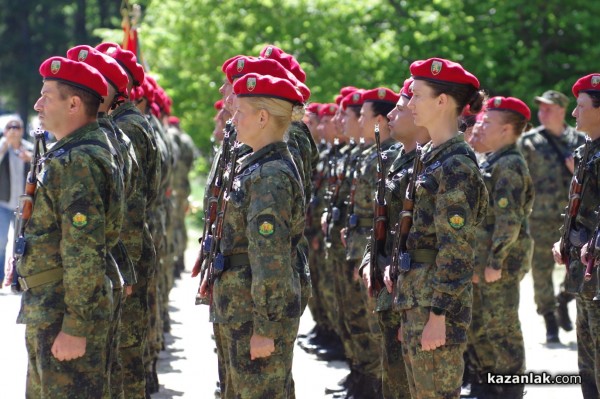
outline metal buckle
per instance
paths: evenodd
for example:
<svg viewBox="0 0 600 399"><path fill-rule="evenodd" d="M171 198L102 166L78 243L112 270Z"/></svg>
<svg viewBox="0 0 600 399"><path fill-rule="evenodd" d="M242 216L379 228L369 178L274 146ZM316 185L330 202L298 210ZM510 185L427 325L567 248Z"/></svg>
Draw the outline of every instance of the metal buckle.
<svg viewBox="0 0 600 399"><path fill-rule="evenodd" d="M29 290L29 288L27 284L26 279L22 277L18 277L18 281L20 286L21 291L24 292L28 290Z"/></svg>

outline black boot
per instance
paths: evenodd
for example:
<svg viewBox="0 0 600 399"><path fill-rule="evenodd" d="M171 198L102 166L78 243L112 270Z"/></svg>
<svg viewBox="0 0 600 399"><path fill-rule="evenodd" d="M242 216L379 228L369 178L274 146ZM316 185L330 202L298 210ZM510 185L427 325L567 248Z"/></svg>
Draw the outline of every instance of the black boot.
<svg viewBox="0 0 600 399"><path fill-rule="evenodd" d="M546 341L548 344L553 343L560 343L558 332L558 324L554 312L547 312L544 316L546 327Z"/></svg>
<svg viewBox="0 0 600 399"><path fill-rule="evenodd" d="M524 395L524 384L519 384L515 385L505 385L503 386L502 397L504 399L522 399Z"/></svg>
<svg viewBox="0 0 600 399"><path fill-rule="evenodd" d="M557 321L559 326L566 331L572 331L573 325L569 315L568 308L568 303L573 299L573 295L563 291L557 295L557 304L556 315Z"/></svg>

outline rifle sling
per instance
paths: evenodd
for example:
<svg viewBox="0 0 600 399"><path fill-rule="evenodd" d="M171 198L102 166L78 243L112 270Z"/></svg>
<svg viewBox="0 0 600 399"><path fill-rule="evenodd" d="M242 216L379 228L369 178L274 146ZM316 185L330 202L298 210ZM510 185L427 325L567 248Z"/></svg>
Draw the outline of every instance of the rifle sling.
<svg viewBox="0 0 600 399"><path fill-rule="evenodd" d="M541 129L543 130L540 130L540 134L546 139L553 149L557 155L559 160L563 165L569 174L571 176L571 172L568 168L564 162L565 161L564 152L559 148L559 144L556 142L555 138L548 134L545 129Z"/></svg>
<svg viewBox="0 0 600 399"><path fill-rule="evenodd" d="M415 263L426 264L433 264L435 263L438 252L437 250L429 249L416 249L414 250L409 250L408 252L410 256L411 260L411 264Z"/></svg>

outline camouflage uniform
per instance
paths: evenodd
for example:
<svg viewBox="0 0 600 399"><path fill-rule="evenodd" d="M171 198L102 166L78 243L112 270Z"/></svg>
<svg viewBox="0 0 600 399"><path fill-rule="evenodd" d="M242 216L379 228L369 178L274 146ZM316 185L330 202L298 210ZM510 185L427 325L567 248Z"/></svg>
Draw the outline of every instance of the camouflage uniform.
<svg viewBox="0 0 600 399"><path fill-rule="evenodd" d="M128 210L128 219L135 224L136 229L142 228L142 241L141 254L137 254L135 250L130 253L137 275L137 282L133 287L133 292L123 304L121 322L121 331L119 351L123 368L122 379L123 388L127 398L145 398L145 372L142 361L146 345L148 314L148 282L154 276L156 269L156 252L148 224L149 209L156 200L160 175L160 160L155 139L150 126L145 118L137 108L130 102L126 102L113 111L111 116L117 125L131 141L139 164L139 172L137 185L140 196L139 206Z"/></svg>
<svg viewBox="0 0 600 399"><path fill-rule="evenodd" d="M397 338L401 322L400 313L392 309L392 295L388 293L387 289L383 288L376 296L376 309L378 316L379 325L382 335L382 372L383 398L388 399L394 398L399 399L410 398L410 393L402 351L402 345ZM381 275L385 274L385 266L391 263L390 257L393 249L394 237L399 232L400 213L403 208L403 203L409 182L412 177L412 168L416 153L415 149L408 154L402 150L393 161L387 174L385 199L388 207L387 211L388 219L385 251L386 261L377 263L380 268ZM371 254L370 242L367 246L361 268L369 267Z"/></svg>
<svg viewBox="0 0 600 399"><path fill-rule="evenodd" d="M552 246L560 236L558 230L562 224L561 214L567 204L569 183L572 175L564 164L564 160L578 147L584 143L585 135L568 126L559 138L555 137L541 126L522 135L518 142L518 146L526 160L533 180L536 197L530 220L530 229L535 242L532 266L532 275L534 283L534 297L538 314L544 315L554 311L556 306L552 276L554 262L551 251ZM560 157L555 149L555 145L561 153Z"/></svg>
<svg viewBox="0 0 600 399"><path fill-rule="evenodd" d="M600 204L600 138L590 143L590 151L587 159L583 160L584 146L578 148L575 152L576 169L585 164L585 170L582 184L581 201L575 222L576 228L582 238L578 240L571 239L572 246L569 250L570 264L566 284L579 287L579 292L576 296L577 308L577 314L576 323L577 329L578 359L579 373L582 379L581 387L584 398L597 398L600 394L600 343L598 339L600 332L600 301L593 300L597 290L597 268L594 268L591 280L586 283L583 278L585 267L580 261L580 249L591 237L594 231L598 217L595 212Z"/></svg>
<svg viewBox="0 0 600 399"><path fill-rule="evenodd" d="M482 370L482 372L492 372L496 374L517 374L525 372L525 351L522 332L518 314L520 281L529 267L533 250L533 243L528 230L528 219L534 199L533 186L525 161L514 144L505 147L488 156L480 167L490 196L488 210L485 222L478 227L477 253L481 250L485 257L476 257L480 283L475 285L473 294L479 296L481 308L473 309L473 318L480 318L483 329L488 347L475 345L474 349L479 360L486 364L492 365L492 369ZM483 271L486 266L502 272L500 280L490 283L485 282Z"/></svg>
<svg viewBox="0 0 600 399"><path fill-rule="evenodd" d="M101 132L97 121L78 129L55 144L43 161L44 167L39 175L32 216L26 228L25 236L27 243L26 251L18 266L18 274L28 279L40 277L40 273L54 271L59 276L23 292L21 308L16 322L26 324L26 342L29 355L26 397L55 397L100 398L107 383L107 336L112 315L113 289L108 273L118 273L116 263L108 254L109 250L117 245L122 223L124 204L122 174L111 153L112 148L105 134ZM60 331L77 337L86 337L86 350L84 356L75 360L60 362L50 353L53 342Z"/></svg>
<svg viewBox="0 0 600 399"><path fill-rule="evenodd" d="M301 309L301 290L300 277L295 267L296 245L304 230L304 190L286 143L278 142L266 146L240 160L223 227L223 236L220 249L226 260L226 268L215 281L213 289L212 321L219 324L222 340L229 357L226 372L228 380L224 394L224 398L287 398L290 394L293 345L296 337ZM274 339L276 351L269 357L251 361L249 354L249 340L253 333ZM248 304L254 305L249 312Z"/></svg>
<svg viewBox="0 0 600 399"><path fill-rule="evenodd" d="M142 226L140 222L135 220L137 213L137 209L142 203L142 197L136 186L139 178L139 167L131 142L116 125L108 115L101 112L98 116L98 123L107 136L114 148L118 150L116 158L122 171L124 179L124 189L125 203L123 225L118 244L111 252L117 264L126 285L130 286L135 284L137 280L134 265L141 255L142 241ZM122 376L122 368L121 361L118 355L119 339L121 324L122 291L120 289L113 292L114 306L114 314L109 335L111 350L109 361L111 365L110 370L110 381L111 397L116 398L123 397ZM133 256L129 255L130 249Z"/></svg>
<svg viewBox="0 0 600 399"><path fill-rule="evenodd" d="M434 148L430 144L424 147L424 172L419 178L416 190L413 224L406 244L412 259L411 269L398 277L395 304L402 312L403 352L412 398L459 397L464 367L463 353L466 345L468 327L471 320L473 257L472 243L475 228L484 218L488 200L488 194L476 163L475 156L461 134ZM420 347L421 336L432 306L445 311L446 333L446 344L432 351L423 351ZM435 263L425 262L420 257L424 250L435 254Z"/></svg>
<svg viewBox="0 0 600 399"><path fill-rule="evenodd" d="M373 226L373 201L376 189L377 179L377 149L375 143L365 149L359 156L359 161L354 172L357 178L351 183L355 185L354 200L349 209L345 256L346 262L345 267L346 271L342 276L347 277L341 283L344 287L344 294L342 301L346 309L345 316L348 330L352 338L356 359L356 368L371 378L377 390L381 380L381 343L382 337L378 322L378 316L372 311L376 308L373 300L369 298L362 282L354 279L354 271L359 269ZM396 157L401 146L390 138L381 143L381 148L384 164L383 177L391 163ZM356 218L356 226L349 225Z"/></svg>

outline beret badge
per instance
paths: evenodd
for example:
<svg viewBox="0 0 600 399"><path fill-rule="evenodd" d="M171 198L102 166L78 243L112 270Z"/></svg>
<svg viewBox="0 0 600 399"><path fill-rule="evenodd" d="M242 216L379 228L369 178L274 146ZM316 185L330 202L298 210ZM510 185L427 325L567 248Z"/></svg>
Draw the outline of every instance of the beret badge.
<svg viewBox="0 0 600 399"><path fill-rule="evenodd" d="M61 66L61 62L58 60L53 60L51 64L51 71L53 74L57 74L59 71Z"/></svg>
<svg viewBox="0 0 600 399"><path fill-rule="evenodd" d="M352 96L352 102L355 103L359 102L360 98L360 93L354 93Z"/></svg>
<svg viewBox="0 0 600 399"><path fill-rule="evenodd" d="M265 53L265 57L267 57L267 58L271 56L273 49L270 45L266 50Z"/></svg>
<svg viewBox="0 0 600 399"><path fill-rule="evenodd" d="M81 62L85 61L88 55L88 51L86 50L81 50L78 55L78 61Z"/></svg>
<svg viewBox="0 0 600 399"><path fill-rule="evenodd" d="M600 75L593 75L591 78L591 84L594 88L595 87L599 84L600 84Z"/></svg>
<svg viewBox="0 0 600 399"><path fill-rule="evenodd" d="M248 78L246 84L247 90L250 92L254 90L256 86L256 78L250 77L252 78Z"/></svg>
<svg viewBox="0 0 600 399"><path fill-rule="evenodd" d="M236 68L238 72L241 72L244 68L245 63L244 59L239 59L237 62Z"/></svg>
<svg viewBox="0 0 600 399"><path fill-rule="evenodd" d="M383 100L385 98L386 94L386 90L383 88L379 88L377 94L379 98L379 99Z"/></svg>
<svg viewBox="0 0 600 399"><path fill-rule="evenodd" d="M495 99L494 97L494 103L493 101L494 107L499 107L501 104L502 103L502 99L500 97L496 97Z"/></svg>
<svg viewBox="0 0 600 399"><path fill-rule="evenodd" d="M442 62L438 61L433 61L431 65L431 71L432 75L436 76L437 75L441 72L442 68Z"/></svg>

